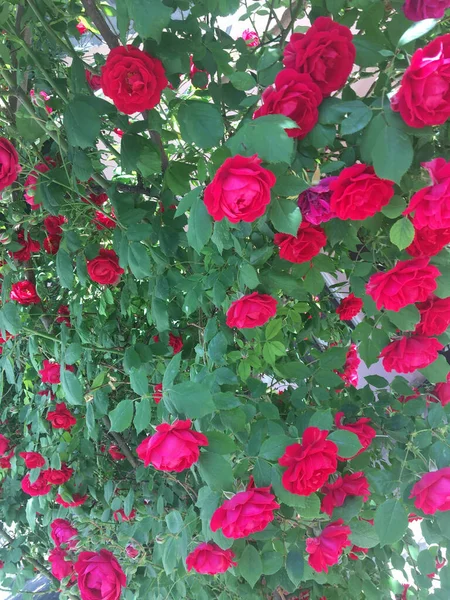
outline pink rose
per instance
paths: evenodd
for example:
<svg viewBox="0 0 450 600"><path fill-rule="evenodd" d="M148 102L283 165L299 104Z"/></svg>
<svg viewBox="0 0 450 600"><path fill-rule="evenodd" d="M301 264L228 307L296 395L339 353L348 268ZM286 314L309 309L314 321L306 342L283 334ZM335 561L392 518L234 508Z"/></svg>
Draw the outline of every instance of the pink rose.
<svg viewBox="0 0 450 600"><path fill-rule="evenodd" d="M416 482L411 491L410 498L415 498L414 504L416 508L420 509L426 514L434 514L438 511L446 511L450 510L450 467L446 467L436 471L425 473L417 483Z"/></svg>

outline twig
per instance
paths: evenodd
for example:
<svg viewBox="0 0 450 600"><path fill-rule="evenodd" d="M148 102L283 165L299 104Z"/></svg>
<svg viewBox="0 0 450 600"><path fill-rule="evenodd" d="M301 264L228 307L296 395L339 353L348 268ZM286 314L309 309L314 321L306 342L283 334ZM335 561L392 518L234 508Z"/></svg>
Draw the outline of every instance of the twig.
<svg viewBox="0 0 450 600"><path fill-rule="evenodd" d="M103 423L107 427L109 435L115 440L117 444L120 448L133 468L138 468L138 463L132 454L126 442L122 436L116 432L110 431L111 426L111 422L108 416L104 415L102 418Z"/></svg>
<svg viewBox="0 0 450 600"><path fill-rule="evenodd" d="M110 49L117 47L120 45L118 36L111 30L103 15L96 5L95 0L81 0L82 3L88 16L93 22L97 28Z"/></svg>

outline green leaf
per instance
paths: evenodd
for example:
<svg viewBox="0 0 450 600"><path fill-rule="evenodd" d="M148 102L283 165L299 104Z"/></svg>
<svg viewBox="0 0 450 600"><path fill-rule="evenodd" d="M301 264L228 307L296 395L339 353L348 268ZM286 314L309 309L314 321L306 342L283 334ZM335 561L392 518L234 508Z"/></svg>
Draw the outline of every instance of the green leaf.
<svg viewBox="0 0 450 600"><path fill-rule="evenodd" d="M134 27L139 34L144 38L153 38L158 44L161 40L161 35L164 28L169 24L171 15L173 9L167 6L160 0L126 0L129 18L134 21Z"/></svg>
<svg viewBox="0 0 450 600"><path fill-rule="evenodd" d="M393 196L390 201L389 204L382 208L381 212L387 217L391 219L397 218L402 214L406 207L406 201L400 196Z"/></svg>
<svg viewBox="0 0 450 600"><path fill-rule="evenodd" d="M138 279L144 279L151 276L151 267L150 258L144 245L138 242L132 242L128 248L128 263L133 274Z"/></svg>
<svg viewBox="0 0 450 600"><path fill-rule="evenodd" d="M371 109L362 103L356 108L342 121L340 129L341 135L350 135L362 130L368 125L371 120L373 114Z"/></svg>
<svg viewBox="0 0 450 600"><path fill-rule="evenodd" d="M173 510L165 516L166 525L171 534L176 534L180 533L183 527L183 520L181 515L178 510Z"/></svg>
<svg viewBox="0 0 450 600"><path fill-rule="evenodd" d="M384 378L380 376L376 375L367 375L369 376L365 376L365 380L371 385L377 388L384 388L389 386L389 382Z"/></svg>
<svg viewBox="0 0 450 600"><path fill-rule="evenodd" d="M259 454L260 457L269 460L274 460L280 458L284 453L287 446L294 443L294 440L285 435L275 435L264 441L261 447Z"/></svg>
<svg viewBox="0 0 450 600"><path fill-rule="evenodd" d="M67 401L71 404L75 405L79 405L83 404L83 392L82 387L80 382L74 373L65 369L61 368L61 382L65 397Z"/></svg>
<svg viewBox="0 0 450 600"><path fill-rule="evenodd" d="M202 190L202 187L197 187L185 195L178 204L175 214L175 217L178 217L182 215L186 212L190 210L195 199L198 198Z"/></svg>
<svg viewBox="0 0 450 600"><path fill-rule="evenodd" d="M252 290L256 288L260 283L256 269L249 263L245 262L242 262L239 269L238 278L239 284L241 288L245 289L247 287Z"/></svg>
<svg viewBox="0 0 450 600"><path fill-rule="evenodd" d="M249 584L253 588L263 573L263 569L260 555L257 549L250 544L247 544L238 562L238 568L241 575Z"/></svg>
<svg viewBox="0 0 450 600"><path fill-rule="evenodd" d="M285 130L287 128L293 128L297 127L296 123L290 119L282 115L267 115L256 119L248 121L227 141L226 145L231 151L233 155L238 155L250 156L257 154L262 160L275 163L280 162L291 164L294 157L294 138L289 138Z"/></svg>
<svg viewBox="0 0 450 600"><path fill-rule="evenodd" d="M397 45L400 47L404 46L418 38L426 35L430 31L439 23L439 19L424 19L413 24L405 31L399 40Z"/></svg>
<svg viewBox="0 0 450 600"><path fill-rule="evenodd" d="M161 172L161 158L159 149L155 146L151 140L139 135L130 134L126 133L122 138L121 145L121 163L122 169L126 172L133 172L139 170L145 178Z"/></svg>
<svg viewBox="0 0 450 600"><path fill-rule="evenodd" d="M412 242L414 238L414 228L411 222L408 218L404 217L394 223L390 230L389 238L391 242L397 246L401 250L407 248Z"/></svg>
<svg viewBox="0 0 450 600"><path fill-rule="evenodd" d="M225 131L222 117L218 108L213 104L196 100L188 100L180 105L178 112L177 119L180 125L180 132L183 139L188 143L192 143L203 149L211 148L218 145L223 137Z"/></svg>
<svg viewBox="0 0 450 600"><path fill-rule="evenodd" d="M174 386L167 391L171 402L178 413L184 414L189 418L200 418L215 411L216 408L209 390L204 384L187 381Z"/></svg>
<svg viewBox="0 0 450 600"><path fill-rule="evenodd" d="M310 186L308 182L295 175L283 175L278 177L275 185L273 189L274 194L286 197L295 197L297 198L299 194L309 188Z"/></svg>
<svg viewBox="0 0 450 600"><path fill-rule="evenodd" d="M437 359L425 368L419 370L430 383L436 383L445 382L447 375L450 371L450 365L446 359L443 355L439 355Z"/></svg>
<svg viewBox="0 0 450 600"><path fill-rule="evenodd" d="M150 422L151 415L150 402L149 398L143 398L140 402L135 402L135 415L133 423L137 434L144 430L149 426Z"/></svg>
<svg viewBox="0 0 450 600"><path fill-rule="evenodd" d="M308 426L311 427L316 427L322 430L326 430L328 431L332 429L333 423L333 416L330 408L324 411L316 410L310 420Z"/></svg>
<svg viewBox="0 0 450 600"><path fill-rule="evenodd" d="M20 332L21 327L21 323L19 311L18 306L16 302L8 302L4 304L1 310L1 315L2 327L11 334L16 335Z"/></svg>
<svg viewBox="0 0 450 600"><path fill-rule="evenodd" d="M440 403L436 403L431 406L428 413L427 418L429 424L432 429L438 428L443 425L445 417L445 412L443 407Z"/></svg>
<svg viewBox="0 0 450 600"><path fill-rule="evenodd" d="M223 455L233 453L236 449L236 444L232 441L228 435L219 431L213 431L205 433L205 434L208 439L209 443L208 447L208 451Z"/></svg>
<svg viewBox="0 0 450 600"><path fill-rule="evenodd" d="M417 558L417 565L422 575L427 575L436 572L436 565L435 558L429 550L425 549L420 552Z"/></svg>
<svg viewBox="0 0 450 600"><path fill-rule="evenodd" d="M304 569L304 561L303 554L296 550L289 550L286 561L286 570L290 579L295 586L298 586L301 581L303 577Z"/></svg>
<svg viewBox="0 0 450 600"><path fill-rule="evenodd" d="M171 387L174 381L180 370L181 358L181 353L176 353L170 361L165 370L163 378L163 390L167 389Z"/></svg>
<svg viewBox="0 0 450 600"><path fill-rule="evenodd" d="M76 362L81 358L83 352L83 348L81 344L77 343L72 343L66 348L65 355L65 360L67 364L72 365Z"/></svg>
<svg viewBox="0 0 450 600"><path fill-rule="evenodd" d="M233 474L230 463L218 454L207 452L202 452L197 464L200 474L200 475L207 485L214 491L224 492L225 491L234 491L234 481Z"/></svg>
<svg viewBox="0 0 450 600"><path fill-rule="evenodd" d="M379 121L380 130L376 138L373 142L372 155L373 163L376 174L380 177L386 179L391 180L399 184L403 176L408 170L411 165L414 153L410 137L398 129L386 123L384 119Z"/></svg>
<svg viewBox="0 0 450 600"><path fill-rule="evenodd" d="M95 420L93 404L92 402L88 402L86 405L86 423L89 435L91 438L95 439Z"/></svg>
<svg viewBox="0 0 450 600"><path fill-rule="evenodd" d="M188 224L187 237L189 245L195 249L199 254L210 238L212 233L212 220L206 209L205 205L202 199L196 197L192 204Z"/></svg>
<svg viewBox="0 0 450 600"><path fill-rule="evenodd" d="M269 214L269 218L277 231L295 236L296 236L302 220L302 215L295 201L284 199L273 199L270 205Z"/></svg>
<svg viewBox="0 0 450 600"><path fill-rule="evenodd" d="M405 509L397 499L389 499L379 506L376 511L374 520L375 528L382 546L394 544L403 538L408 528L408 515Z"/></svg>
<svg viewBox="0 0 450 600"><path fill-rule="evenodd" d="M133 391L137 394L141 396L147 395L149 393L149 389L148 380L145 368L142 366L137 369L131 369L130 376L130 385Z"/></svg>
<svg viewBox="0 0 450 600"><path fill-rule="evenodd" d="M334 442L338 447L338 455L344 458L349 458L354 456L362 447L357 435L349 431L343 430L336 430L328 436L328 439Z"/></svg>
<svg viewBox="0 0 450 600"><path fill-rule="evenodd" d="M351 532L350 539L354 545L365 548L370 548L374 547L380 543L375 526L370 523L366 521L353 520L350 526L351 528Z"/></svg>
<svg viewBox="0 0 450 600"><path fill-rule="evenodd" d="M413 305L408 305L397 312L391 311L386 311L386 313L389 317L389 320L397 327L402 331L412 331L420 320L420 314L418 309Z"/></svg>
<svg viewBox="0 0 450 600"><path fill-rule="evenodd" d="M60 248L57 254L56 259L56 269L59 280L61 286L68 289L72 289L74 281L74 273L72 260L68 254L64 249Z"/></svg>
<svg viewBox="0 0 450 600"><path fill-rule="evenodd" d="M262 573L266 575L271 575L277 572L282 568L283 564L283 556L276 552L266 552L261 555L262 569Z"/></svg>
<svg viewBox="0 0 450 600"><path fill-rule="evenodd" d="M83 148L91 147L96 145L96 141L99 135L101 127L101 121L97 112L89 103L86 98L79 97L70 101L67 105L64 111L64 126L66 130L69 143L73 146L77 146Z"/></svg>
<svg viewBox="0 0 450 600"><path fill-rule="evenodd" d="M133 417L133 401L126 399L120 402L113 410L109 412L109 416L111 423L110 431L118 432L119 433L129 428L131 425Z"/></svg>
<svg viewBox="0 0 450 600"><path fill-rule="evenodd" d="M30 527L31 531L35 532L36 518L36 514L39 508L39 498L37 497L27 499L25 514Z"/></svg>
<svg viewBox="0 0 450 600"><path fill-rule="evenodd" d="M234 87L239 90L245 91L253 89L257 85L255 80L250 73L237 71L230 74L229 78Z"/></svg>

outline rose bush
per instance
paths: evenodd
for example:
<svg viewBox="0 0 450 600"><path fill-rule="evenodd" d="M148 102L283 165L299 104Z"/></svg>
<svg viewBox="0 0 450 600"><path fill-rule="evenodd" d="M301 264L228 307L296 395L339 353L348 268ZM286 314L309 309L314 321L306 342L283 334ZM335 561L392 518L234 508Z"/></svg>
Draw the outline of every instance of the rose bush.
<svg viewBox="0 0 450 600"><path fill-rule="evenodd" d="M40 572L64 600L295 600L447 600L450 592L449 542L450 288L450 91L448 2L433 0L350 0L266 3L141 1L25 0L0 7L0 422L0 586L18 593Z"/></svg>

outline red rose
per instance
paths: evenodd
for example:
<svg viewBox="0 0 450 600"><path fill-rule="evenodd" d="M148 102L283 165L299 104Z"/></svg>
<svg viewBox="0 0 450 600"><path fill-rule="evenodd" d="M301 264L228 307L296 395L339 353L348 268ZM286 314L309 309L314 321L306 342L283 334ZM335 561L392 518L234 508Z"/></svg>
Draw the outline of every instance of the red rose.
<svg viewBox="0 0 450 600"><path fill-rule="evenodd" d="M116 135L121 138L123 137L124 133L124 131L119 128L114 128L113 130Z"/></svg>
<svg viewBox="0 0 450 600"><path fill-rule="evenodd" d="M450 297L443 299L437 297L433 295L426 300L425 302L416 304L421 316L420 322L416 326L414 333L419 335L428 336L438 336L444 333L450 325Z"/></svg>
<svg viewBox="0 0 450 600"><path fill-rule="evenodd" d="M74 563L69 560L65 560L67 556L67 552L58 547L51 550L48 559L51 564L51 571L54 577L55 577L60 581L67 577L71 576L70 583L75 583L75 578Z"/></svg>
<svg viewBox="0 0 450 600"><path fill-rule="evenodd" d="M55 497L55 502L61 505L66 508L73 507L77 507L82 505L86 502L87 498L87 495L83 495L75 493L72 497L72 501L70 502L65 501L60 494L57 494L56 499Z"/></svg>
<svg viewBox="0 0 450 600"><path fill-rule="evenodd" d="M434 389L433 393L438 397L440 402L444 406L450 403L450 372L447 376L446 382L442 382L437 384Z"/></svg>
<svg viewBox="0 0 450 600"><path fill-rule="evenodd" d="M120 451L118 446L116 445L110 445L108 452L113 460L120 461L126 459L126 456Z"/></svg>
<svg viewBox="0 0 450 600"><path fill-rule="evenodd" d="M245 30L244 30L242 34L242 38L247 43L245 44L249 47L255 47L259 46L260 42L259 36L258 36L257 32L247 29Z"/></svg>
<svg viewBox="0 0 450 600"><path fill-rule="evenodd" d="M382 179L376 175L373 167L362 164L357 164L344 168L336 179L329 184L332 192L330 200L330 209L339 218L343 220L363 220L374 215L387 205L394 194L394 182L386 179Z"/></svg>
<svg viewBox="0 0 450 600"><path fill-rule="evenodd" d="M423 48L416 50L411 59L410 64L404 73L399 91L391 100L391 106L393 110L399 112L406 124L412 127L421 128L427 126L442 125L450 116L450 75L447 64L450 57L450 34L437 37Z"/></svg>
<svg viewBox="0 0 450 600"><path fill-rule="evenodd" d="M378 310L382 308L396 312L408 305L418 302L424 302L437 287L436 278L441 274L438 268L429 264L429 258L419 258L399 262L390 270L372 275L366 287L366 293L372 297Z"/></svg>
<svg viewBox="0 0 450 600"><path fill-rule="evenodd" d="M102 68L101 81L104 94L112 99L118 110L129 115L135 113L153 109L160 101L162 91L168 84L164 68L160 60L141 50L131 45L115 47L110 51L105 64Z"/></svg>
<svg viewBox="0 0 450 600"><path fill-rule="evenodd" d="M344 548L352 545L348 537L351 533L350 527L343 525L343 518L329 524L324 528L319 537L313 538L308 538L306 542L306 551L309 555L308 562L312 569L317 572L328 571L328 567L337 564Z"/></svg>
<svg viewBox="0 0 450 600"><path fill-rule="evenodd" d="M36 452L19 452L19 456L24 459L25 465L28 469L32 469L41 467L45 465L45 459L40 453Z"/></svg>
<svg viewBox="0 0 450 600"><path fill-rule="evenodd" d="M128 557L132 559L136 558L139 554L139 550L138 550L133 546L129 544L130 545L127 545L125 550Z"/></svg>
<svg viewBox="0 0 450 600"><path fill-rule="evenodd" d="M39 374L41 377L43 383L54 384L60 384L60 377L61 365L55 362L51 362L48 360L43 360L43 369L39 370ZM74 372L75 368L71 365L66 365L66 370Z"/></svg>
<svg viewBox="0 0 450 600"><path fill-rule="evenodd" d="M25 239L25 235L23 230L20 230L17 235L18 239L18 243L22 246L21 250L9 253L13 258L17 260L22 262L29 261L33 252L39 251L40 247L40 243L29 236Z"/></svg>
<svg viewBox="0 0 450 600"><path fill-rule="evenodd" d="M114 210L111 208L111 216L109 216L100 211L96 211L95 216L93 222L98 230L109 229L115 229L117 225L115 218Z"/></svg>
<svg viewBox="0 0 450 600"><path fill-rule="evenodd" d="M446 9L450 7L450 0L406 0L402 8L406 18L412 21L419 21L431 18L439 19L443 17Z"/></svg>
<svg viewBox="0 0 450 600"><path fill-rule="evenodd" d="M11 185L16 180L21 168L19 164L19 157L12 143L3 137L0 137L0 191Z"/></svg>
<svg viewBox="0 0 450 600"><path fill-rule="evenodd" d="M153 399L155 403L156 404L160 404L158 403L162 400L163 394L163 390L162 383L159 383L154 385Z"/></svg>
<svg viewBox="0 0 450 600"><path fill-rule="evenodd" d="M86 26L85 26L81 21L77 23L76 28L78 31L80 35L81 35L85 34L88 30Z"/></svg>
<svg viewBox="0 0 450 600"><path fill-rule="evenodd" d="M428 227L422 227L424 228L414 230L414 238L412 243L406 248L406 252L411 256L416 257L429 257L438 254L446 246L450 243L450 227L442 229L431 229Z"/></svg>
<svg viewBox="0 0 450 600"><path fill-rule="evenodd" d="M347 353L343 372L335 371L338 376L345 382L345 387L354 386L355 388L358 384L358 369L361 362L358 353L356 344L352 343Z"/></svg>
<svg viewBox="0 0 450 600"><path fill-rule="evenodd" d="M89 86L94 92L100 90L102 87L102 80L101 76L97 75L86 69L85 74L86 80Z"/></svg>
<svg viewBox="0 0 450 600"><path fill-rule="evenodd" d="M198 461L200 452L199 451L199 446L208 446L208 439L202 434L191 429L192 422L189 420L177 420L172 425L165 423L157 426L155 434L143 440L136 450L140 459L144 461L145 466L151 464L158 470L180 472L188 468Z"/></svg>
<svg viewBox="0 0 450 600"><path fill-rule="evenodd" d="M56 165L55 161L48 157L45 157L45 162L36 164L33 169L27 177L24 184L24 191L25 189L24 197L25 201L29 204L32 210L37 210L42 204L35 204L35 200L34 198L37 185L40 173L44 173L50 170L51 167L55 167Z"/></svg>
<svg viewBox="0 0 450 600"><path fill-rule="evenodd" d="M324 230L319 226L315 226L306 221L302 221L296 236L283 233L277 233L274 237L274 244L280 247L280 257L290 262L297 263L303 263L309 261L319 253L321 249L326 245L327 239Z"/></svg>
<svg viewBox="0 0 450 600"><path fill-rule="evenodd" d="M10 469L11 467L11 459L14 455L14 450L11 450L10 453L4 456L0 457L0 468L3 469Z"/></svg>
<svg viewBox="0 0 450 600"><path fill-rule="evenodd" d="M181 336L176 336L171 333L169 333L169 346L171 346L174 354L180 353L183 347L183 341Z"/></svg>
<svg viewBox="0 0 450 600"><path fill-rule="evenodd" d="M387 372L395 371L398 373L411 373L419 369L426 367L438 358L438 351L443 349L443 345L435 338L430 338L422 336L415 336L411 337L403 337L397 340L391 341L389 345L384 348L379 357L383 359L383 366Z"/></svg>
<svg viewBox="0 0 450 600"><path fill-rule="evenodd" d="M262 95L262 106L255 111L253 118L271 114L282 114L296 122L299 128L286 128L286 133L291 137L302 139L311 131L318 121L319 114L318 107L322 100L322 94L320 88L316 85L308 74L300 73L288 68L278 73L275 79L274 85L267 87Z"/></svg>
<svg viewBox="0 0 450 600"><path fill-rule="evenodd" d="M106 285L116 285L120 280L121 276L125 271L119 266L118 257L114 250L100 249L99 254L97 257L91 260L87 260L87 270L90 277L95 282Z"/></svg>
<svg viewBox="0 0 450 600"><path fill-rule="evenodd" d="M82 600L118 600L121 595L122 587L126 586L126 577L118 561L110 551L103 549L98 552L81 552L78 557L75 567L78 576L77 580Z"/></svg>
<svg viewBox="0 0 450 600"><path fill-rule="evenodd" d="M78 530L71 525L67 520L59 518L54 520L50 525L51 531L51 537L57 547L61 546L61 544L67 544L67 548L75 548L77 544L77 540L73 539L78 536Z"/></svg>
<svg viewBox="0 0 450 600"><path fill-rule="evenodd" d="M308 427L303 434L301 444L297 443L287 446L285 452L278 462L287 468L282 477L283 487L291 493L304 496L308 496L321 488L331 474L337 470L337 456L338 446L333 442L326 439L329 432L313 427Z"/></svg>
<svg viewBox="0 0 450 600"><path fill-rule="evenodd" d="M424 474L421 478L413 487L411 491L410 498L415 498L414 504L416 508L420 509L426 514L434 514L438 511L446 511L450 510L450 467L446 467L435 471Z"/></svg>
<svg viewBox="0 0 450 600"><path fill-rule="evenodd" d="M63 231L61 226L67 222L66 216L59 215L57 216L47 216L44 220L44 226L46 230L49 235L62 235Z"/></svg>
<svg viewBox="0 0 450 600"><path fill-rule="evenodd" d="M438 230L445 229L450 227L450 162L446 162L444 158L437 158L429 162L422 164L428 171L432 180L432 185L421 189L415 193L412 197L408 207L403 213L405 215L414 214L412 221L415 228L419 229L426 227L432 230Z"/></svg>
<svg viewBox="0 0 450 600"><path fill-rule="evenodd" d="M308 74L318 86L324 96L328 96L334 91L338 90L345 84L353 66L356 50L352 42L352 33L348 27L338 24L328 17L318 17L305 34L299 33L292 34L289 43L285 46L283 62L286 67L294 69L300 73Z"/></svg>
<svg viewBox="0 0 450 600"><path fill-rule="evenodd" d="M224 550L216 544L212 543L201 543L187 556L186 561L187 570L190 571L193 569L198 573L203 574L213 575L226 572L231 567L237 566L237 562L233 562L235 555L231 549Z"/></svg>
<svg viewBox="0 0 450 600"><path fill-rule="evenodd" d="M321 510L331 516L335 507L339 507L343 505L345 500L348 496L356 497L361 496L366 503L370 495L369 484L363 472L361 471L350 474L346 474L339 478L333 483L328 483L324 485L320 491L325 494L321 504Z"/></svg>
<svg viewBox="0 0 450 600"><path fill-rule="evenodd" d="M22 305L39 304L41 300L37 293L35 286L32 282L28 281L22 281L12 284L10 295L10 299L16 301Z"/></svg>
<svg viewBox="0 0 450 600"><path fill-rule="evenodd" d="M8 450L10 446L10 440L6 438L3 434L0 434L0 455L4 455Z"/></svg>
<svg viewBox="0 0 450 600"><path fill-rule="evenodd" d="M68 481L69 481L73 474L74 470L70 468L65 464L63 464L61 469L55 469L51 468L42 472L43 476L48 483L52 485L62 485Z"/></svg>
<svg viewBox="0 0 450 600"><path fill-rule="evenodd" d="M337 456L339 460L344 461L354 458L365 451L369 447L376 435L376 431L368 424L371 422L370 418L364 417L359 418L358 420L351 424L347 424L343 425L342 423L344 416L344 412L338 412L335 416L335 424L336 428L352 432L357 436L362 447L354 456L346 458Z"/></svg>
<svg viewBox="0 0 450 600"><path fill-rule="evenodd" d="M350 320L354 317L359 314L363 306L363 302L362 299L358 298L351 292L346 298L342 299L339 305L336 310L337 315L338 314L341 321Z"/></svg>
<svg viewBox="0 0 450 600"><path fill-rule="evenodd" d="M63 323L69 327L71 326L70 315L70 311L68 305L60 305L57 311L57 315L61 315L56 318L56 322L61 323Z"/></svg>
<svg viewBox="0 0 450 600"><path fill-rule="evenodd" d="M281 506L275 501L275 497L270 491L270 487L255 488L252 476L246 491L238 493L228 500L227 500L213 513L210 524L210 528L214 532L221 528L224 537L236 539L244 537L263 530L274 518L274 511Z"/></svg>
<svg viewBox="0 0 450 600"><path fill-rule="evenodd" d="M360 560L358 559L363 558L365 557L360 557L355 553L367 554L368 552L368 548L358 547L360 546L353 545L350 552L349 551L348 557L352 560Z"/></svg>
<svg viewBox="0 0 450 600"><path fill-rule="evenodd" d="M252 222L263 215L271 199L270 188L274 186L276 181L275 175L270 171L261 167L261 161L256 154L249 158L238 155L227 159L217 171L212 181L206 188L204 194L204 201L208 212L217 222L226 217L231 223L237 223L241 221Z"/></svg>
<svg viewBox="0 0 450 600"><path fill-rule="evenodd" d="M269 295L253 292L252 294L244 296L238 300L233 302L227 312L226 319L226 323L229 327L246 328L252 328L264 325L268 320L276 315L277 305L276 299Z"/></svg>
<svg viewBox="0 0 450 600"><path fill-rule="evenodd" d="M55 255L58 251L61 243L62 236L58 235L49 235L47 236L46 236L43 243L45 251L49 254L51 255Z"/></svg>
<svg viewBox="0 0 450 600"><path fill-rule="evenodd" d="M77 423L76 419L67 408L66 404L64 402L56 404L56 408L54 411L50 411L47 415L47 420L51 423L53 428L65 429L68 430Z"/></svg>
<svg viewBox="0 0 450 600"><path fill-rule="evenodd" d="M113 517L116 522L125 522L130 521L134 519L136 515L136 510L132 509L131 513L127 516L124 511L124 509L118 509L113 512Z"/></svg>
<svg viewBox="0 0 450 600"><path fill-rule="evenodd" d="M30 483L30 475L28 474L22 479L21 483L21 487L23 492L31 496L42 496L48 494L51 490L51 485L47 483L47 482L42 472L38 477L34 483Z"/></svg>

